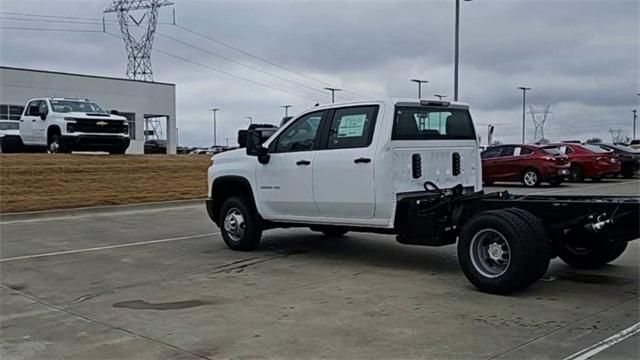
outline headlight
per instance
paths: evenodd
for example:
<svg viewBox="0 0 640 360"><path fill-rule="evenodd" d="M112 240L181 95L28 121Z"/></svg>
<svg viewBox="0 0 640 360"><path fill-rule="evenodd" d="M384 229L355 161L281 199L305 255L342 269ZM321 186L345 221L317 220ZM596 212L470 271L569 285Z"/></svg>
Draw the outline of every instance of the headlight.
<svg viewBox="0 0 640 360"><path fill-rule="evenodd" d="M72 133L76 131L76 124L75 122L71 123L71 122L66 124L67 126L67 132Z"/></svg>

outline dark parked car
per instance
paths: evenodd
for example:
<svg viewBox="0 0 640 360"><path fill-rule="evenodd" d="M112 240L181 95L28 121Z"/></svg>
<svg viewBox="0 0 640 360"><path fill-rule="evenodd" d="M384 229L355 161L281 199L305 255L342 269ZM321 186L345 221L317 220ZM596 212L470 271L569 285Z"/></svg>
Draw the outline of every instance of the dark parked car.
<svg viewBox="0 0 640 360"><path fill-rule="evenodd" d="M529 187L539 186L541 182L548 182L555 186L561 184L569 175L569 165L567 157L556 148L547 146L542 147L537 145L501 145L499 146L491 147L482 152L483 182L486 184L490 184L496 181L518 181Z"/></svg>
<svg viewBox="0 0 640 360"><path fill-rule="evenodd" d="M633 147L617 144L595 144L606 150L612 151L618 158L620 162L621 168L620 174L625 178L631 178L637 173L640 168L640 150L632 148Z"/></svg>
<svg viewBox="0 0 640 360"><path fill-rule="evenodd" d="M152 140L149 140L145 141L144 148L144 153L147 154L166 154L167 152L167 145L166 140L156 139Z"/></svg>
<svg viewBox="0 0 640 360"><path fill-rule="evenodd" d="M600 181L603 177L616 175L621 171L620 162L613 152L604 149L597 145L587 144L562 143L552 145L559 149L568 156L570 163L570 169L573 180L580 182L586 178L590 178L594 181Z"/></svg>

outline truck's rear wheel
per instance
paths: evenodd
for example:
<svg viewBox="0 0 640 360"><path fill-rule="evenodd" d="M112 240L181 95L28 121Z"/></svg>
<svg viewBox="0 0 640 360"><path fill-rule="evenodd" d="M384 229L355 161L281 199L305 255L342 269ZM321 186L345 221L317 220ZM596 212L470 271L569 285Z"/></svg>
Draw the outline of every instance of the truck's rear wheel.
<svg viewBox="0 0 640 360"><path fill-rule="evenodd" d="M230 249L242 251L249 251L254 249L259 243L262 234L262 230L259 225L256 212L251 201L247 197L237 196L227 198L222 207L220 213L221 234L226 244Z"/></svg>
<svg viewBox="0 0 640 360"><path fill-rule="evenodd" d="M582 269L592 269L600 267L616 259L623 254L627 246L627 242L617 243L613 243L606 239L593 239L587 243L583 244L566 244L559 249L559 257L567 264L575 268Z"/></svg>
<svg viewBox="0 0 640 360"><path fill-rule="evenodd" d="M510 208L503 210L518 216L527 223L532 234L534 235L535 241L540 243L538 250L542 253L538 255L540 258L536 268L531 273L529 284L532 284L536 282L547 272L552 255L552 247L551 240L540 219L533 214L525 210L517 208Z"/></svg>
<svg viewBox="0 0 640 360"><path fill-rule="evenodd" d="M525 216L508 211L495 210L480 213L463 226L458 244L458 258L463 271L468 280L480 290L489 293L502 294L523 288L538 280L544 273L542 269L546 270L549 260L549 241L538 239L533 230L538 225L527 220Z"/></svg>

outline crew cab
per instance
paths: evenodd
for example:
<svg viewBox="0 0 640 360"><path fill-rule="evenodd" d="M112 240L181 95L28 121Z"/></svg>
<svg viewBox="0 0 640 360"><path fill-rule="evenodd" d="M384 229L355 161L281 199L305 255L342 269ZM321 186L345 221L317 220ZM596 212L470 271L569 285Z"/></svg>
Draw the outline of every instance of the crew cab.
<svg viewBox="0 0 640 360"><path fill-rule="evenodd" d="M569 164L567 156L561 153L558 148L536 145L499 145L487 149L481 153L483 169L483 182L488 185L496 181L519 181L528 187L537 187L543 182L548 182L555 187L559 185L569 176Z"/></svg>
<svg viewBox="0 0 640 360"><path fill-rule="evenodd" d="M29 100L20 119L20 135L23 145L37 147L46 147L49 152L54 153L70 152L75 150L92 151L104 151L114 154L124 154L130 143L128 124L126 118L119 116L117 112L107 113L97 104L87 99L65 98L41 98Z"/></svg>
<svg viewBox="0 0 640 360"><path fill-rule="evenodd" d="M637 221L640 211L640 197L523 196L502 192L485 194L482 187L482 167L477 137L468 105L458 102L402 100L389 99L318 106L301 113L282 126L267 141L263 141L260 131L250 130L247 135L247 147L214 155L208 173L207 213L220 229L223 240L231 250L249 251L257 247L263 231L273 228L304 227L335 237L354 231L394 234L401 244L436 246L457 244L459 262L466 277L480 290L491 293L505 293L531 285L544 275L552 258L558 256L571 265L578 267L597 267L615 259L626 249L627 242L640 236Z"/></svg>

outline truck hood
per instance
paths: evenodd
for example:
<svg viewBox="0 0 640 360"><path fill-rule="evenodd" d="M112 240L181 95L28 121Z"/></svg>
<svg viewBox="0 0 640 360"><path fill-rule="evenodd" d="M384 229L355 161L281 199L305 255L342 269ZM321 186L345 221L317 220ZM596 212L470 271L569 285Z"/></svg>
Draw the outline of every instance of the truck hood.
<svg viewBox="0 0 640 360"><path fill-rule="evenodd" d="M66 113L56 113L65 117L71 117L79 119L94 119L113 120L128 121L125 117L117 115L102 113L95 113L73 112Z"/></svg>
<svg viewBox="0 0 640 360"><path fill-rule="evenodd" d="M215 162L222 162L226 163L229 162L233 162L245 160L248 158L245 148L235 149L215 154L210 158Z"/></svg>

